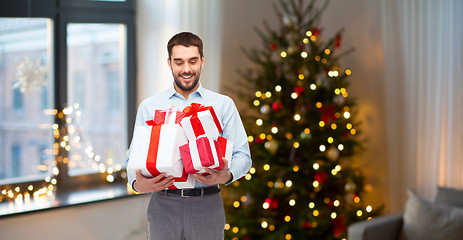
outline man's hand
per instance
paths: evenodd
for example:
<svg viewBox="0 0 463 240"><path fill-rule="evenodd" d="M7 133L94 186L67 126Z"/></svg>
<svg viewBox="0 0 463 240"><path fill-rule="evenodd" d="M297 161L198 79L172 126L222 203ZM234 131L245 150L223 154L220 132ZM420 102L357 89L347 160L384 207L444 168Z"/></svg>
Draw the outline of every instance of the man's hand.
<svg viewBox="0 0 463 240"><path fill-rule="evenodd" d="M200 174L197 173L193 175L199 183L207 185L225 184L229 181L232 175L231 174L228 170L227 168L228 164L228 160L224 158L222 158L225 166L224 168L218 171L213 170L205 167L205 171L211 175L207 176L204 176Z"/></svg>
<svg viewBox="0 0 463 240"><path fill-rule="evenodd" d="M133 185L136 191L140 193L157 192L161 190L163 190L169 187L174 184L173 176L171 176L165 177L166 173L164 172L153 178L148 178L143 176L141 173L140 169L136 169L136 179Z"/></svg>

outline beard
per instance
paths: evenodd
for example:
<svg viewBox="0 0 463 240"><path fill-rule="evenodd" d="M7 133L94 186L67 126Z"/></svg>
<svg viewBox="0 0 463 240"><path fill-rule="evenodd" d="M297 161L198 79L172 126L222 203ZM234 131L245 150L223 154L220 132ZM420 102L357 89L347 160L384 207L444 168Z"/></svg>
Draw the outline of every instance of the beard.
<svg viewBox="0 0 463 240"><path fill-rule="evenodd" d="M189 73L191 74L182 73L184 74L180 74L177 76L173 75L175 85L179 88L184 91L190 91L195 88L198 84L199 82L200 76L199 72L197 75L194 73ZM188 83L188 84L181 81L180 79L182 76L186 76L186 77L190 76L190 74L193 79L193 81Z"/></svg>

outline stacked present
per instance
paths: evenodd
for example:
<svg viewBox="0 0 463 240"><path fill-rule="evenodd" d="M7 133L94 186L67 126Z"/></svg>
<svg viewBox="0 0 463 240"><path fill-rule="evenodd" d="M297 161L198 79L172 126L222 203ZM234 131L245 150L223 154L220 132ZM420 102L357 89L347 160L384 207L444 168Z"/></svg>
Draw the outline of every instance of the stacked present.
<svg viewBox="0 0 463 240"><path fill-rule="evenodd" d="M210 168L215 170L219 170L225 168L222 157L229 160L229 169L232 152L232 142L219 136L222 131L221 125L212 107L193 103L182 111L172 107L166 110L156 110L154 119L147 121L148 126L137 126L134 131L127 170L132 172L136 169L140 169L142 174L147 177L154 177L162 172L166 172L168 176L174 176L174 185L170 188L193 188L195 183L194 177L189 174L200 173L205 173L204 168Z"/></svg>

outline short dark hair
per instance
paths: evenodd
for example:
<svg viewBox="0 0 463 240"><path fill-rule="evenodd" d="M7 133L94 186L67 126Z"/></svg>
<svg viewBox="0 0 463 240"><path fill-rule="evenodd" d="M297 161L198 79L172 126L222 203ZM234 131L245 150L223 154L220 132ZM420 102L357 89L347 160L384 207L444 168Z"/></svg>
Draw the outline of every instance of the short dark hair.
<svg viewBox="0 0 463 240"><path fill-rule="evenodd" d="M172 48L177 45L181 45L186 47L195 46L197 47L201 58L203 57L203 43L201 39L196 35L190 32L182 32L173 36L169 41L167 45L168 52L170 60L172 53Z"/></svg>

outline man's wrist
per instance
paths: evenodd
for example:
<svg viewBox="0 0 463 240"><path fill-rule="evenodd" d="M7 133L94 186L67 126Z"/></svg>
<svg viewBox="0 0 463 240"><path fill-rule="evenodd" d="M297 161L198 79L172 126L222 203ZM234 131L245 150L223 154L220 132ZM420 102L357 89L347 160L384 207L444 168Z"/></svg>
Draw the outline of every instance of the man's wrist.
<svg viewBox="0 0 463 240"><path fill-rule="evenodd" d="M233 180L233 176L232 172L228 171L230 174L230 178L229 179L225 184L225 185L230 184Z"/></svg>

